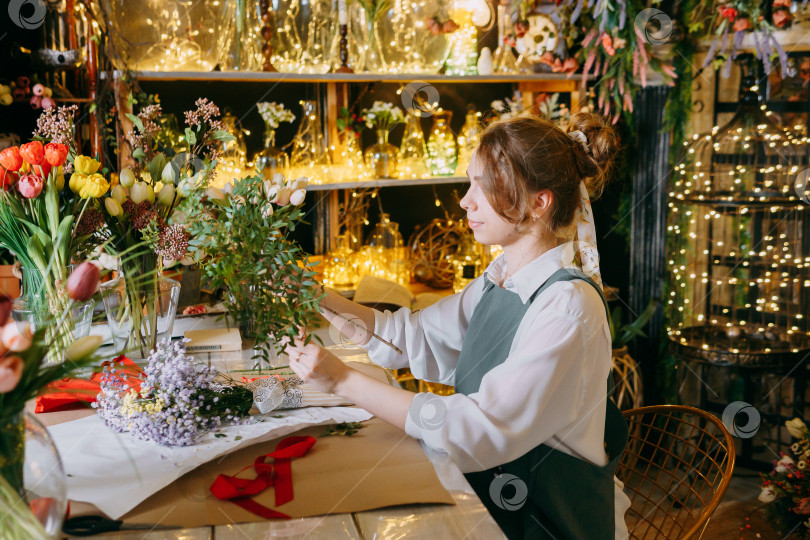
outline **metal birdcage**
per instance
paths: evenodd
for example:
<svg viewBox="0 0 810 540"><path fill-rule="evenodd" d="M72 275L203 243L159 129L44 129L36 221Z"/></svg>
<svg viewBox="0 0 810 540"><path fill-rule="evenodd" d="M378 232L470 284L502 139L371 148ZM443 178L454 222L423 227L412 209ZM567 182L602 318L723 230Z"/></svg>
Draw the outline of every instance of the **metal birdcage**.
<svg viewBox="0 0 810 540"><path fill-rule="evenodd" d="M803 181L808 167L808 139L780 128L761 104L751 76L743 78L739 109L728 124L687 141L687 157L676 169L669 203L668 242L670 336L673 351L680 356L722 365L765 366L793 365L810 350L810 326L807 319L810 306L810 223Z"/></svg>

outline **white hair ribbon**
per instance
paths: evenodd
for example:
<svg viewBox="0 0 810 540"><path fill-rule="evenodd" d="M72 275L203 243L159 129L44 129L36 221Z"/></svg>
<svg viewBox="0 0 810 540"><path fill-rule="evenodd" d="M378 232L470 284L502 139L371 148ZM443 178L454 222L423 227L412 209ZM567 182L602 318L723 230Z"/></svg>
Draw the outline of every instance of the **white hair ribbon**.
<svg viewBox="0 0 810 540"><path fill-rule="evenodd" d="M588 143L587 138L583 132L578 130L567 132L567 136L572 140L582 145L582 146L586 153L590 153L590 151Z"/></svg>
<svg viewBox="0 0 810 540"><path fill-rule="evenodd" d="M580 262L582 271L593 279L602 288L602 283L599 262L599 256L592 209L588 192L584 182L580 182L579 188L580 194L580 201L574 217L577 229L577 238L574 245L575 253L578 252L580 256Z"/></svg>

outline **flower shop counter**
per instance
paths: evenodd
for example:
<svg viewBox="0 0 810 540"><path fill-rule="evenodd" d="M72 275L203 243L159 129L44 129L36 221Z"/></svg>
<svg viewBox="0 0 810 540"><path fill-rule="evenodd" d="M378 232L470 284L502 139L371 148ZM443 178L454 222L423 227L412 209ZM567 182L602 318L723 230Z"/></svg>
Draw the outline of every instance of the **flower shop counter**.
<svg viewBox="0 0 810 540"><path fill-rule="evenodd" d="M292 435L314 437L313 452L291 461L296 498L272 509L291 515L292 519L263 519L247 514L244 506L215 498L208 489L224 475L235 475L245 465L251 465L256 457L272 451L278 440L245 444L209 462L200 459L200 465L146 499L123 517L125 523L137 523L157 526L151 532L110 533L99 536L111 538L183 538L194 539L217 538L297 537L339 539L382 538L391 536L412 538L504 538L500 530L459 470L445 454L432 451L380 420L372 418L353 436L324 436L331 428L321 423L296 432ZM357 362L355 367L396 384L391 374L369 362L364 350L353 346L330 345L330 349L346 362ZM229 353L193 353L222 372L250 368L250 350ZM174 335L180 337L187 330L223 327L225 323L212 316L179 318L175 324ZM93 415L92 410L84 410L37 414L40 421L58 432L58 424ZM99 509L87 503L71 501L71 515L96 514ZM316 331L326 343L331 343L327 327ZM295 410L315 414L330 408L313 407ZM251 479L258 475L250 471L239 474L239 478ZM399 501L434 503L440 501L453 504L403 504ZM71 473L69 461L79 459L72 455L66 462L67 474ZM368 508L361 511L346 511L354 507ZM356 407L335 407L350 412ZM209 445L199 445L203 454ZM177 454L165 453L173 461ZM267 498L255 498L267 504Z"/></svg>

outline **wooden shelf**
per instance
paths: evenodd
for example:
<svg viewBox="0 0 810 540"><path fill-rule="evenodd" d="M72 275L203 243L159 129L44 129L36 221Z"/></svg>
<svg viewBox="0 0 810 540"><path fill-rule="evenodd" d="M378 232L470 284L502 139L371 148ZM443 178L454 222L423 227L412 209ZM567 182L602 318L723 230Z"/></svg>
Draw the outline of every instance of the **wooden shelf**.
<svg viewBox="0 0 810 540"><path fill-rule="evenodd" d="M317 184L309 184L306 191L325 191L343 189L376 188L413 186L420 185L452 184L453 183L466 183L470 180L465 176L461 177L440 177L420 178L398 179L380 179L360 181L353 181Z"/></svg>
<svg viewBox="0 0 810 540"><path fill-rule="evenodd" d="M438 74L339 74L335 73L323 74L276 73L270 72L241 72L237 71L219 72L179 72L135 71L134 76L141 81L218 81L251 82L330 83L338 82L349 83L388 82L401 82L420 81L438 83L509 83L555 81L581 81L582 76L578 74L544 73L522 75L450 76ZM107 78L111 72L103 72L101 78ZM117 78L122 73L114 70L113 76Z"/></svg>

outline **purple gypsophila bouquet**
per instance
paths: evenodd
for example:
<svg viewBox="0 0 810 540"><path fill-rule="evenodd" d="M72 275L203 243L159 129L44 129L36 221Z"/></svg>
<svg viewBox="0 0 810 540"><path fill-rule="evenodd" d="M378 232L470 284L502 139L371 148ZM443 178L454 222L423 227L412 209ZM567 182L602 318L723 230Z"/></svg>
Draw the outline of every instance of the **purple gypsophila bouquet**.
<svg viewBox="0 0 810 540"><path fill-rule="evenodd" d="M216 383L221 374L187 354L185 340L173 342L165 340L159 343L148 359L147 367L136 378L138 384L133 384L132 371L114 362L104 366L101 381L101 390L94 405L99 415L109 427L118 432L129 431L133 436L167 446L187 446L195 444L209 431L217 428L224 422L238 423L249 420L248 414L253 402L253 394L242 385Z"/></svg>

